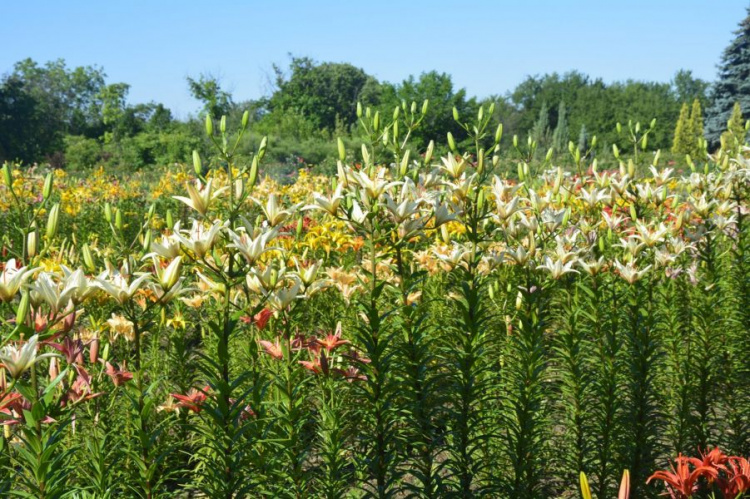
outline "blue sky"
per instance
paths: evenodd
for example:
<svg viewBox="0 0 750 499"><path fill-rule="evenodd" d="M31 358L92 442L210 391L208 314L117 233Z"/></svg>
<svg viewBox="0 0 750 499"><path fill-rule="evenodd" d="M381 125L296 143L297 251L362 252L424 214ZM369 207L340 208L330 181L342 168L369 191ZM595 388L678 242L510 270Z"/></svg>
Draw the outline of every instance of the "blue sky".
<svg viewBox="0 0 750 499"><path fill-rule="evenodd" d="M273 62L285 66L290 53L323 61L350 62L382 80L397 82L411 75L434 69L451 74L457 87L465 87L469 94L481 97L508 92L528 75L576 69L608 81L630 78L668 82L679 68L691 69L696 76L713 81L719 56L746 12L749 0L561 0L367 1L268 1L118 0L103 1L1 0L3 46L0 52L0 73L7 73L15 62L28 56L40 62L63 57L70 66L96 64L104 67L110 82L123 81L131 84L130 102L161 101L182 118L200 107L188 94L185 77L207 72L220 76L224 85L238 101L268 94Z"/></svg>

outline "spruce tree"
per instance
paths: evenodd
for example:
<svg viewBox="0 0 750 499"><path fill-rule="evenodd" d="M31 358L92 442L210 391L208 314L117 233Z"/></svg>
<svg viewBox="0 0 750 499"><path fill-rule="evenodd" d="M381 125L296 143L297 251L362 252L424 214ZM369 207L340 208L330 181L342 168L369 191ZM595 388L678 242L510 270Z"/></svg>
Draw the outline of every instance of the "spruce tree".
<svg viewBox="0 0 750 499"><path fill-rule="evenodd" d="M708 111L708 118L706 122L706 132L707 138L712 145L717 145L722 134L726 129L727 120L730 118L735 102L739 102L744 109L750 109L750 7L748 14L740 24L734 39L725 50L721 58L718 79L714 86L712 93L712 104Z"/></svg>
<svg viewBox="0 0 750 499"><path fill-rule="evenodd" d="M566 150L569 139L569 136L566 107L564 101L561 101L558 112L558 118L556 127L553 133L552 141L552 145L556 153Z"/></svg>
<svg viewBox="0 0 750 499"><path fill-rule="evenodd" d="M673 153L682 155L691 153L692 141L692 134L690 117L688 104L683 102L679 117L676 125L672 149Z"/></svg>
<svg viewBox="0 0 750 499"><path fill-rule="evenodd" d="M700 157L702 148L701 143L704 138L703 115L701 105L699 100L697 97L693 102L690 117L691 144L690 153L692 158L697 159L705 159Z"/></svg>

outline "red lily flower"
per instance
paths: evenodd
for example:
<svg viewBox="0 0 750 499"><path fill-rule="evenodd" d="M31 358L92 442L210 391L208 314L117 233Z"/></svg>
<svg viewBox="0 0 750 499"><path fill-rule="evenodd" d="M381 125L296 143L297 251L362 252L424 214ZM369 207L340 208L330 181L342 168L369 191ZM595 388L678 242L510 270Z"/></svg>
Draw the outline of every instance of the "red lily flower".
<svg viewBox="0 0 750 499"><path fill-rule="evenodd" d="M62 354L68 364L77 364L80 360L82 363L82 353L84 349L84 345L80 339L72 339L68 336L66 336L61 344L57 343L49 342L47 344Z"/></svg>
<svg viewBox="0 0 750 499"><path fill-rule="evenodd" d="M208 385L202 390L198 390L192 387L186 395L174 393L169 394L178 401L178 406L192 411L198 413L202 410L202 405L207 398L207 394L209 390Z"/></svg>
<svg viewBox="0 0 750 499"><path fill-rule="evenodd" d="M253 321L256 326L259 330L263 330L266 326L268 322L273 314L272 310L265 308L259 312L253 317Z"/></svg>
<svg viewBox="0 0 750 499"><path fill-rule="evenodd" d="M341 324L339 323L334 334L329 334L323 339L316 339L315 342L326 349L329 353L331 352L340 346L351 343L350 341L341 339Z"/></svg>
<svg viewBox="0 0 750 499"><path fill-rule="evenodd" d="M742 457L728 457L726 464L726 478L722 477L717 480L717 484L722 495L726 499L734 499L747 492L750 492L750 461Z"/></svg>
<svg viewBox="0 0 750 499"><path fill-rule="evenodd" d="M648 484L653 480L663 480L668 487L668 493L672 499L689 499L698 489L698 480L702 477L706 477L710 479L716 479L718 476L718 470L710 466L695 466L692 470L690 469L691 459L680 454L671 466L672 471L658 471L651 476L647 481Z"/></svg>
<svg viewBox="0 0 750 499"><path fill-rule="evenodd" d="M68 402L75 404L101 396L104 392L92 392L91 381L91 377L87 371L82 367L75 365L78 375L61 401L62 407L66 406Z"/></svg>
<svg viewBox="0 0 750 499"><path fill-rule="evenodd" d="M113 365L107 361L103 361L106 369L105 372L111 378L114 385L117 386L122 386L128 381L133 380L133 374L126 369L126 362L124 361L119 365L120 369L119 370L115 369Z"/></svg>

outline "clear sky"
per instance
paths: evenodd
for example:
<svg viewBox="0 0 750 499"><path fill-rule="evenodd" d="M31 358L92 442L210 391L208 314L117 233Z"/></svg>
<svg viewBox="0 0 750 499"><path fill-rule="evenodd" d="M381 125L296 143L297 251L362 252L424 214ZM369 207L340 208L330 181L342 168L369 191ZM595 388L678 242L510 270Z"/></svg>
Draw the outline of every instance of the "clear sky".
<svg viewBox="0 0 750 499"><path fill-rule="evenodd" d="M432 69L451 74L456 85L479 97L508 92L528 75L575 69L607 81L629 78L668 82L679 68L691 69L697 77L713 81L720 55L746 12L749 0L487 0L441 1L404 0L228 1L158 0L0 0L1 37L0 73L9 72L16 61L29 57L40 62L64 57L69 66L101 65L111 81L131 83L130 102L158 101L167 105L181 118L200 108L188 93L185 77L206 72L219 76L237 101L268 95L273 62L286 67L289 53L321 61L350 62L381 80L396 82Z"/></svg>

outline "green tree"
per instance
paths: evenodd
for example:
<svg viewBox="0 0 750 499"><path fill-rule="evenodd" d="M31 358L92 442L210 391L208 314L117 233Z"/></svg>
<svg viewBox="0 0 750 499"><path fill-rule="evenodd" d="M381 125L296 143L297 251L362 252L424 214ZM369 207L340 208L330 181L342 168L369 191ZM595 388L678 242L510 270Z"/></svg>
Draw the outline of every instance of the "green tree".
<svg viewBox="0 0 750 499"><path fill-rule="evenodd" d="M538 117L532 129L531 134L532 140L536 141L538 150L545 149L549 141L549 112L545 101L540 109Z"/></svg>
<svg viewBox="0 0 750 499"><path fill-rule="evenodd" d="M467 134L455 121L452 116L452 111L455 107L463 120L474 116L478 109L478 105L475 98L467 98L466 89L455 90L450 74L433 71L422 73L417 80L412 76L397 85L384 84L382 94L382 109L386 116L390 116L394 108L401 105L401 101L421 103L425 100L429 100L429 110L423 122L413 135L414 143L424 147L431 139L440 142L444 140L448 132L452 133L457 140L461 140Z"/></svg>
<svg viewBox="0 0 750 499"><path fill-rule="evenodd" d="M187 77L188 88L192 96L203 103L203 113L207 113L211 116L216 118L228 114L233 107L233 103L231 94L221 88L220 82L218 78L209 74L202 74L196 79L191 77Z"/></svg>
<svg viewBox="0 0 750 499"><path fill-rule="evenodd" d="M683 155L692 153L693 147L693 138L692 123L690 117L690 110L687 103L683 103L681 108L679 117L675 129L673 144L671 149L673 153Z"/></svg>
<svg viewBox="0 0 750 499"><path fill-rule="evenodd" d="M124 83L117 83L108 85L103 88L98 96L101 102L101 109L102 121L107 128L104 135L104 141L107 142L118 139L122 135L123 129L124 119L126 115L126 101L130 86Z"/></svg>
<svg viewBox="0 0 750 499"><path fill-rule="evenodd" d="M735 145L744 145L746 132L745 127L745 121L743 117L741 105L739 102L735 102L731 115L726 125L726 131L722 134L720 139L722 147L728 149L734 149Z"/></svg>
<svg viewBox="0 0 750 499"><path fill-rule="evenodd" d="M365 105L377 104L380 89L377 80L360 69L350 64L329 62L319 64L309 58L293 58L290 65L290 73L288 77L278 66L274 66L277 89L269 100L270 112L276 114L293 112L311 122L315 127L333 132L339 126L348 127L356 123L356 107L358 100Z"/></svg>
<svg viewBox="0 0 750 499"><path fill-rule="evenodd" d="M700 144L705 139L703 121L703 116L701 104L699 98L694 98L690 115L690 127L692 135L692 152L690 153L693 158L702 159L704 158L699 158L702 148Z"/></svg>
<svg viewBox="0 0 750 499"><path fill-rule="evenodd" d="M557 122L552 138L552 146L555 150L558 153L566 150L569 139L569 134L567 116L565 102L561 101L558 109Z"/></svg>
<svg viewBox="0 0 750 499"><path fill-rule="evenodd" d="M725 129L727 122L733 114L735 102L745 109L750 109L750 8L748 8L748 14L739 25L739 29L734 32L735 37L724 51L720 62L718 79L714 84L711 98L712 102L707 114L706 127L707 138L712 145L716 145Z"/></svg>
<svg viewBox="0 0 750 499"><path fill-rule="evenodd" d="M15 160L30 162L40 157L43 151L49 148L49 142L51 137L43 135L35 135L42 130L42 123L38 107L38 102L27 90L23 81L18 77L11 75L4 78L0 86L0 162Z"/></svg>
<svg viewBox="0 0 750 499"><path fill-rule="evenodd" d="M709 83L699 78L694 77L691 70L680 69L675 75L671 83L677 98L678 102L688 102L698 98L701 102L705 102L707 97L707 91L709 87Z"/></svg>

